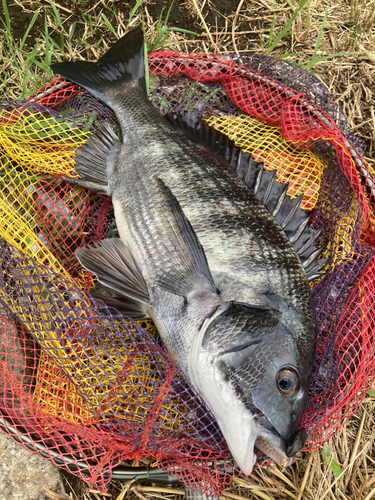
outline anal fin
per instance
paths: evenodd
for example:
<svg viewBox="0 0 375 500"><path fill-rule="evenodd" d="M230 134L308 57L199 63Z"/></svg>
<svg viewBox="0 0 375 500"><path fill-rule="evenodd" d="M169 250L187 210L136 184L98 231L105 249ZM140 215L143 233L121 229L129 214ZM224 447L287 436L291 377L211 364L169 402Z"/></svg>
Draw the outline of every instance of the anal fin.
<svg viewBox="0 0 375 500"><path fill-rule="evenodd" d="M112 169L117 158L120 148L120 143L117 137L111 128L106 126L102 126L97 129L95 134L90 137L84 145L77 149L75 159L75 171L80 175L81 179L64 178L70 182L78 185L87 189L95 190L102 194L110 195L107 178L107 174L108 168Z"/></svg>
<svg viewBox="0 0 375 500"><path fill-rule="evenodd" d="M107 303L106 298L108 298L108 305L116 306L119 300L122 304L121 311L126 312L129 316L138 317L147 317L146 311L150 301L147 285L139 268L136 262L123 242L117 238L102 240L98 245L86 248L81 248L76 250L76 255L81 265L91 272L96 275L100 283L106 287L105 289L99 287L99 292L93 294ZM124 297L123 301L120 297Z"/></svg>

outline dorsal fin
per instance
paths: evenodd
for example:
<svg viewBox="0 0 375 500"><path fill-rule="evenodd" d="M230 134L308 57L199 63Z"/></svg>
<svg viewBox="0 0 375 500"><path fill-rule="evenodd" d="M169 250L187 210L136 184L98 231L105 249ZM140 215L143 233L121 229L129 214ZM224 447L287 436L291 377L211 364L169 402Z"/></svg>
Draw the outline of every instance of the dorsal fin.
<svg viewBox="0 0 375 500"><path fill-rule="evenodd" d="M114 168L115 163L120 150L120 143L112 129L108 126L100 126L96 131L84 144L76 150L75 161L75 172L80 175L80 179L63 176L63 178L73 184L78 185L87 189L92 189L102 194L110 196L111 194L109 190L107 178L107 171Z"/></svg>
<svg viewBox="0 0 375 500"><path fill-rule="evenodd" d="M292 199L287 195L289 183L284 184L276 181L276 172L264 169L263 164L257 163L249 153L244 153L228 136L208 125L206 121L191 111L183 115L166 115L170 122L188 133L227 161L238 176L248 186L251 191L267 208L284 231L299 256L308 278L312 280L319 276L326 263L326 259L318 259L325 247L317 248L315 244L324 227L314 229L309 226L310 213L300 208L302 196Z"/></svg>

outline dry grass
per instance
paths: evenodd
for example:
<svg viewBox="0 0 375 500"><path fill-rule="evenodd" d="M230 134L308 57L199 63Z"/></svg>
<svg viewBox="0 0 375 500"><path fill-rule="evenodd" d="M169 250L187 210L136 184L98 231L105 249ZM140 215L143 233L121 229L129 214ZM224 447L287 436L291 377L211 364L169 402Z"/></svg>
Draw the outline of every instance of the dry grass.
<svg viewBox="0 0 375 500"><path fill-rule="evenodd" d="M281 57L309 68L322 80L341 105L355 133L366 141L367 149L366 159L375 169L375 0L310 0L298 15L288 31L271 52L273 56ZM342 476L337 477L329 464L329 458L323 458L322 449L297 458L295 466L284 470L274 467L255 471L250 477L242 477L234 481L231 487L224 491L223 498L280 499L346 499L355 500L375 498L375 455L374 451L375 429L375 399L367 396L356 413L327 444L329 455L341 466ZM171 32L170 40L175 42L172 48L186 52L267 53L276 37L288 22L300 3L296 0L266 0L238 1L224 11L219 1L207 0L187 0L180 2L176 1L169 25L176 19L189 19L189 26L178 25L205 34L202 38ZM124 33L128 25L130 6L126 9L123 2L82 4L78 1L66 1L55 5L60 17L60 23L50 5L35 1L15 1L30 16L39 9L41 16L45 13L49 36L59 44L63 33L63 47L52 47L53 56L81 59L96 59L115 39ZM76 500L112 500L156 498L176 500L185 495L182 487L169 488L135 483L127 485L113 481L107 494L94 490L71 476L66 476L68 498ZM12 73L12 63L3 60L0 85L0 92L9 97L19 96L21 87L29 89L32 82L25 87L23 81L27 56L17 54L19 68ZM153 38L156 32L158 7L150 1L145 1L140 11L133 16L130 25L138 25L143 15L149 37ZM47 39L41 39L35 57L41 61L49 48ZM9 57L9 48L0 36L0 57ZM41 80L50 78L40 66L36 71ZM28 37L24 47L25 54L32 49L33 43ZM102 13L110 21L114 32L104 23ZM46 497L56 500L61 498L50 492L46 492ZM77 16L77 6L87 17ZM72 34L72 23L76 21L76 32ZM89 16L95 14L90 25ZM336 54L342 55L325 59Z"/></svg>

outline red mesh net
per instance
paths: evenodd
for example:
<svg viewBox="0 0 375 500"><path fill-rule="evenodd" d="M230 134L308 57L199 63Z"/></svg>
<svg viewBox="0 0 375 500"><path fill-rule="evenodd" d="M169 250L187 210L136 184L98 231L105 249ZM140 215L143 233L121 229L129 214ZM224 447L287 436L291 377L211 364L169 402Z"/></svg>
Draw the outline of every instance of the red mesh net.
<svg viewBox="0 0 375 500"><path fill-rule="evenodd" d="M217 495L236 473L231 467L230 455L213 417L174 364L150 323L138 324L89 296L93 277L77 265L74 249L117 234L110 199L71 186L57 175L73 170L72 151L103 121L117 127L112 111L76 86L58 78L25 103L2 102L0 145L4 150L0 205L4 226L0 248L1 265L0 292L3 314L0 320L1 360L0 424L7 433L33 451L104 489L114 468L124 460L151 456L191 488ZM306 207L314 210L313 225L326 224L321 239L327 241L328 269L323 279L314 283L313 292L319 327L318 347L309 400L301 424L308 427L310 449L329 439L356 409L374 378L374 302L373 173L362 159L363 143L351 134L344 115L322 84L313 76L285 62L257 56L237 58L222 56L159 53L150 55L151 101L163 112L183 112L189 109L212 120L213 126L224 128L223 115L235 118L246 112L254 121L248 125L263 133L262 144L254 142L249 130L241 145L269 168L278 168L280 175L306 191ZM39 155L43 154L43 167L36 179L32 168L36 161L29 141L22 151L17 147L25 132L16 136L21 118L26 120L22 130L37 137ZM289 171L298 156L301 160L298 170ZM299 195L297 187L288 194ZM309 178L310 185L300 181Z"/></svg>
<svg viewBox="0 0 375 500"><path fill-rule="evenodd" d="M75 257L74 250L84 245L86 241L86 236L90 227L92 211L102 206L101 199L92 192L87 192L77 187L73 187L70 183L59 178L38 180L35 199L36 213L36 229L38 238L55 256L66 270L77 282L84 289L91 288L93 284L90 273L82 269ZM93 237L94 241L99 238Z"/></svg>
<svg viewBox="0 0 375 500"><path fill-rule="evenodd" d="M45 106L49 108L53 108L59 105L65 101L70 99L74 96L82 92L82 88L79 86L68 81L63 78L58 78L55 80L47 84L38 91L36 95L31 96L28 100L30 102L36 102L40 105Z"/></svg>
<svg viewBox="0 0 375 500"><path fill-rule="evenodd" d="M185 381L183 374L175 368L173 360L159 342L140 326L82 292L71 282L2 241L0 245L3 273L0 279L0 285L7 304L12 303L11 310L17 310L17 305L22 304L22 308L17 317L18 321L26 326L33 339L37 339L43 354L38 358L35 340L31 340L31 353L25 356L27 340L23 330L20 331L21 350L16 350L15 325L4 319L5 329L14 343L11 360L8 353L4 361L5 381L9 385L10 411L4 407L4 412L11 420L11 426L15 425L17 416L22 419L31 412L43 427L60 442L65 455L75 450L80 457L83 452L90 463L99 443L103 448L99 463L102 468L92 480L104 482L103 474L119 459L139 459L151 456L160 461L177 455L192 462L197 458L209 460L230 458L226 445L212 417ZM13 375L19 365L21 371L31 372L26 383ZM217 467L202 471L198 477L207 481L212 474L218 473ZM67 432L73 441L65 450ZM231 475L223 473L220 479L226 483ZM23 413L17 414L17 400ZM24 424L29 436L28 420ZM86 448L92 438L91 449ZM50 446L47 441L45 445L49 452ZM58 418L62 425L55 425Z"/></svg>

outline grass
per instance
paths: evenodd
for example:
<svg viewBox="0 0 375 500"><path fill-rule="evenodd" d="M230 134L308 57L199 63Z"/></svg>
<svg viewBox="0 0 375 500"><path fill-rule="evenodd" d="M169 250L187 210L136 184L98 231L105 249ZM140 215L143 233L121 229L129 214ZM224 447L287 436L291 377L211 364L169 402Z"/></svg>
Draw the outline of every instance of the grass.
<svg viewBox="0 0 375 500"><path fill-rule="evenodd" d="M234 480L231 486L224 490L222 500L230 499L235 500L248 499L281 500L285 499L302 500L323 500L327 499L370 500L375 493L375 467L372 455L375 438L375 429L373 417L375 410L375 398L367 396L357 414L332 438L320 449L310 453L303 457L297 457L295 466L281 470L277 467L256 470L249 476L242 476ZM94 497L89 486L82 483L79 491L69 476L68 492L73 488L79 495L76 499L99 500L136 500L140 498L156 498L176 500L185 498L182 486L174 485L172 489L155 485L146 486L144 483L134 482L126 484L116 481L111 482L108 496L102 496L98 491Z"/></svg>
<svg viewBox="0 0 375 500"><path fill-rule="evenodd" d="M271 54L283 38L289 31L297 17L302 11L304 7L311 0L302 0L294 10L289 1L288 3L293 11L293 15L288 21L278 35L273 38L276 16L273 16L268 41L265 45L266 53L267 55Z"/></svg>
<svg viewBox="0 0 375 500"><path fill-rule="evenodd" d="M67 54L70 59L85 59L81 52L90 50L99 54L109 47L100 37L92 46L87 40L95 36L97 23L89 13L82 13L82 19L85 27L83 36L76 36L77 20L67 27L67 23L62 20L64 12L60 13L54 2L50 1L46 7L39 3L39 8L33 15L21 40L15 39L12 33L11 22L7 0L1 0L3 9L3 15L0 19L0 26L5 37L0 41L0 58L5 64L0 73L0 89L11 98L26 98L54 77L49 65L54 61L60 62ZM198 33L182 28L168 26L169 15L173 4L173 0L164 16L164 8L147 40L146 53L161 50L176 43L168 41L171 32L200 37ZM139 0L130 12L126 23L121 23L118 13L103 1L100 16L101 26L116 38L127 30L132 22L137 22L141 17L145 32L146 31L143 13L141 9L144 0ZM26 52L25 43L37 20L43 15L43 29L32 47ZM111 21L107 16L109 12L113 16Z"/></svg>
<svg viewBox="0 0 375 500"><path fill-rule="evenodd" d="M164 47L184 51L215 51L225 53L259 53L289 60L315 72L339 101L355 132L367 142L367 161L375 167L373 156L375 148L375 11L373 0L350 0L350 5L343 2L304 0L234 2L232 11L223 13L219 3L193 1L187 6L177 0L173 6L163 2L164 10L156 14L151 3L141 0L126 7L124 2L93 2L89 0L72 0L60 6L56 2L26 1L16 0L16 4L27 16L22 33L16 32L10 4L5 0L1 0L3 9L0 19L0 95L8 99L27 97L53 77L49 67L51 61L67 59L97 59L115 39L122 35L129 27L142 24L149 41L148 52ZM224 493L224 497L234 499L244 498L272 500L332 499L369 500L375 496L375 463L373 453L375 438L375 388L368 393L359 410L323 448L297 458L295 467L282 470L275 468L257 470L249 477L239 477ZM136 483L127 484L112 482L108 493L104 495L70 476L66 476L67 491L74 500L163 498L177 500L185 495L181 486L170 489ZM178 16L186 8L190 16L189 27L177 26ZM218 14L215 22L208 22L209 9ZM59 495L46 492L47 498L62 499Z"/></svg>
<svg viewBox="0 0 375 500"><path fill-rule="evenodd" d="M182 28L168 26L173 0L167 8L163 18L163 7L158 19L153 19L147 15L147 0L138 0L126 17L122 12L104 1L100 2L100 9L94 17L90 8L86 13L84 7L78 19L71 22L73 12L70 8L59 9L53 1L45 3L37 1L22 3L24 10L33 13L21 39L13 36L7 0L1 0L3 8L3 16L0 16L0 26L3 36L0 42L0 56L4 64L0 74L0 89L10 97L26 97L53 77L49 67L52 61L59 61L67 57L71 59L89 59L96 58L108 48L108 34L112 40L118 38L130 27L142 21L148 41L147 51L150 52L166 48L172 44L174 48L194 50L200 49L202 45L207 48L207 40L213 49L218 50L220 45L213 40L218 33L211 33L196 0L191 1L199 21L203 26L203 33ZM247 32L236 32L235 22L232 27L233 48L239 53L256 49L266 54L288 59L309 70L329 61L351 56L366 56L367 52L362 45L359 50L328 51L326 46L322 46L323 33L331 24L326 25L327 16L332 17L326 7L322 20L316 21L311 0L302 0L294 7L291 0L287 0L287 5L291 15L287 15L284 23L280 27L280 16L274 12L268 23L269 29L263 30L259 24L266 20L267 16L258 19L259 39L253 48L248 46L239 52L235 39L246 40L241 35ZM345 49L358 47L361 43L359 35L361 27L369 35L373 29L375 16L374 6L366 8L356 0L351 0L350 15L346 25L350 27L346 37ZM303 33L304 37L314 29L317 30L313 50L302 52L296 49L299 44L294 41ZM30 46L30 35L37 20L42 26L34 43ZM85 6L89 0L71 0L72 6ZM225 52L231 49L226 45L222 44ZM101 34L107 33L107 36L98 36L98 26ZM274 4L270 3L270 11L274 10ZM284 50L288 45L293 50ZM241 12L236 15L236 22Z"/></svg>

